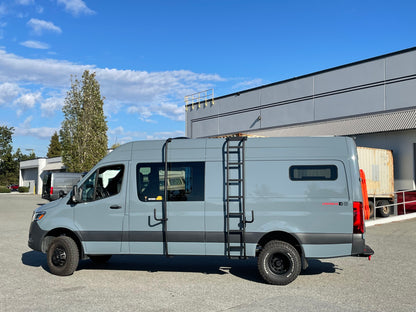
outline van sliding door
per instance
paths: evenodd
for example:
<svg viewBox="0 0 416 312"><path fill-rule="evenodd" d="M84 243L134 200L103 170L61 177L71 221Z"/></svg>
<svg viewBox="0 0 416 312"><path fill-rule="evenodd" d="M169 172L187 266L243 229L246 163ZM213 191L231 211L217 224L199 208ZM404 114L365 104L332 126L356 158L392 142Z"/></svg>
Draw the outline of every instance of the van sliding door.
<svg viewBox="0 0 416 312"><path fill-rule="evenodd" d="M204 184L205 162L173 162L167 164L167 172L165 172L165 163L148 163L138 164L136 169L138 203L130 207L130 227L129 236L131 253L156 254L205 254L204 207ZM163 208L164 203L166 206L166 215ZM165 193L165 185L167 188Z"/></svg>

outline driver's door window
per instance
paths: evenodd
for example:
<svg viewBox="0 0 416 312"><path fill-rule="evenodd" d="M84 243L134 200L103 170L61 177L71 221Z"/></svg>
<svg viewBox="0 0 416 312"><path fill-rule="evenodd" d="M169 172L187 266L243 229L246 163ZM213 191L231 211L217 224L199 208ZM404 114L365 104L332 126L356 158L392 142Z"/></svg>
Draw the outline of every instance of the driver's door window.
<svg viewBox="0 0 416 312"><path fill-rule="evenodd" d="M123 179L124 167L123 165L114 165L100 168L90 175L79 188L81 195L81 202L88 202L97 200L109 197L115 195L119 193L121 189Z"/></svg>
<svg viewBox="0 0 416 312"><path fill-rule="evenodd" d="M91 174L89 178L81 185L79 189L80 193L81 201L84 202L94 201L95 185L95 179L97 171L96 171L92 174Z"/></svg>

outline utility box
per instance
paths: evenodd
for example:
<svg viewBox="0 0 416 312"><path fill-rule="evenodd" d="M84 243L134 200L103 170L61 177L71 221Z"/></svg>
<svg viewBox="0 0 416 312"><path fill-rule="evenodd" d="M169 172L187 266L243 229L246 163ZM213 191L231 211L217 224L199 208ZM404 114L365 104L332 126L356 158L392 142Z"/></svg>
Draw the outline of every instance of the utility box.
<svg viewBox="0 0 416 312"><path fill-rule="evenodd" d="M370 211L371 212L371 205L378 207L380 206L392 204L394 200L394 172L392 151L390 150L364 147L357 147L359 167L364 170L366 176L368 197L369 197ZM390 207L386 207L379 210L381 216L385 217L390 214Z"/></svg>

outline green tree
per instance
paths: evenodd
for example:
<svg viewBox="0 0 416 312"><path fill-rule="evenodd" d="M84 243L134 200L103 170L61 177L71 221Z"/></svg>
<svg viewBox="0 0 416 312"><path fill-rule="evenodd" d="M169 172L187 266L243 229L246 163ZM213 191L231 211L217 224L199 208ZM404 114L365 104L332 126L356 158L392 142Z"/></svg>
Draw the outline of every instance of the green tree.
<svg viewBox="0 0 416 312"><path fill-rule="evenodd" d="M20 148L19 147L15 153L14 152L13 158L16 162L18 166L21 161L32 160L32 159L36 159L36 155L32 149L32 152L28 155L26 155L21 152Z"/></svg>
<svg viewBox="0 0 416 312"><path fill-rule="evenodd" d="M14 127L0 126L0 185L17 184L19 181L19 175L20 163L21 161L35 159L36 156L33 150L30 155L24 155L18 147L17 151L12 155L13 146L12 148L12 136L14 132Z"/></svg>
<svg viewBox="0 0 416 312"><path fill-rule="evenodd" d="M16 164L13 159L12 150L13 149L12 144L12 136L14 131L14 127L0 126L0 183L3 184L16 183L15 179L14 174L16 170Z"/></svg>
<svg viewBox="0 0 416 312"><path fill-rule="evenodd" d="M82 172L90 170L100 159L106 155L108 142L107 135L107 124L103 109L104 100L101 96L99 83L95 78L95 73L90 74L87 69L82 76L82 81L71 79L71 89L68 91L63 108L63 112L65 117L61 127L60 136L62 147L62 159L69 172Z"/></svg>
<svg viewBox="0 0 416 312"><path fill-rule="evenodd" d="M62 146L59 140L59 136L57 132L56 132L52 135L51 140L48 149L47 156L48 158L57 157L61 156L62 152Z"/></svg>

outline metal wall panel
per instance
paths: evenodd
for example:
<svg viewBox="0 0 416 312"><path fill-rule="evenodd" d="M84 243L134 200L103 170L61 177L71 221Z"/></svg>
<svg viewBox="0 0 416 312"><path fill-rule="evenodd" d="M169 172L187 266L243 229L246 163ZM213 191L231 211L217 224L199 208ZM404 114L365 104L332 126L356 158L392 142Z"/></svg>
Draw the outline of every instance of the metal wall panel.
<svg viewBox="0 0 416 312"><path fill-rule="evenodd" d="M215 99L215 105L198 107L190 110L188 105L187 119L187 136L202 137L240 132L248 132L258 129L278 127L292 124L298 126L318 123L323 121L328 122L345 118L354 118L369 114L388 114L392 111L409 109L415 106L416 90L416 48L364 61L331 69L301 77L225 96ZM364 133L380 131L377 125L367 124ZM396 129L401 129L400 125L394 125ZM261 115L261 120L256 119Z"/></svg>
<svg viewBox="0 0 416 312"><path fill-rule="evenodd" d="M406 53L396 55L386 58L386 78L387 80L399 77L407 76L416 74L416 51L411 51Z"/></svg>
<svg viewBox="0 0 416 312"><path fill-rule="evenodd" d="M349 88L356 86L364 85L385 80L384 79L385 71L384 59L372 61L367 63L363 63L329 71L314 76L314 85L315 95L327 92Z"/></svg>
<svg viewBox="0 0 416 312"><path fill-rule="evenodd" d="M195 122L192 122L190 127L187 127L187 135L188 137L197 138L217 135L219 132L219 120L220 119L216 118L215 119L211 119L203 120Z"/></svg>
<svg viewBox="0 0 416 312"><path fill-rule="evenodd" d="M220 119L219 123L220 133L225 134L239 132L244 132L248 130L254 130L260 128L260 124L258 121L259 111L253 111L251 112L246 112L238 114L225 116Z"/></svg>
<svg viewBox="0 0 416 312"><path fill-rule="evenodd" d="M405 108L413 106L416 106L416 77L415 79L399 82L392 84L386 85L386 110Z"/></svg>
<svg viewBox="0 0 416 312"><path fill-rule="evenodd" d="M298 123L306 122L314 120L314 106L312 100L308 100L295 103L268 108L261 111L261 127L264 128L273 127Z"/></svg>
<svg viewBox="0 0 416 312"><path fill-rule="evenodd" d="M222 98L217 101L217 103L219 106L219 114L223 113L245 109L255 107L260 105L259 96L259 91L254 91L252 92L242 93L239 95L231 95L228 97Z"/></svg>
<svg viewBox="0 0 416 312"><path fill-rule="evenodd" d="M260 93L260 97L261 105L264 105L272 103L276 103L289 100L310 96L313 94L313 77L308 77L299 79L280 84L265 87L255 91Z"/></svg>
<svg viewBox="0 0 416 312"><path fill-rule="evenodd" d="M320 120L350 116L376 112L384 110L384 86L380 86L349 92L345 92L338 94L315 99L315 120Z"/></svg>

